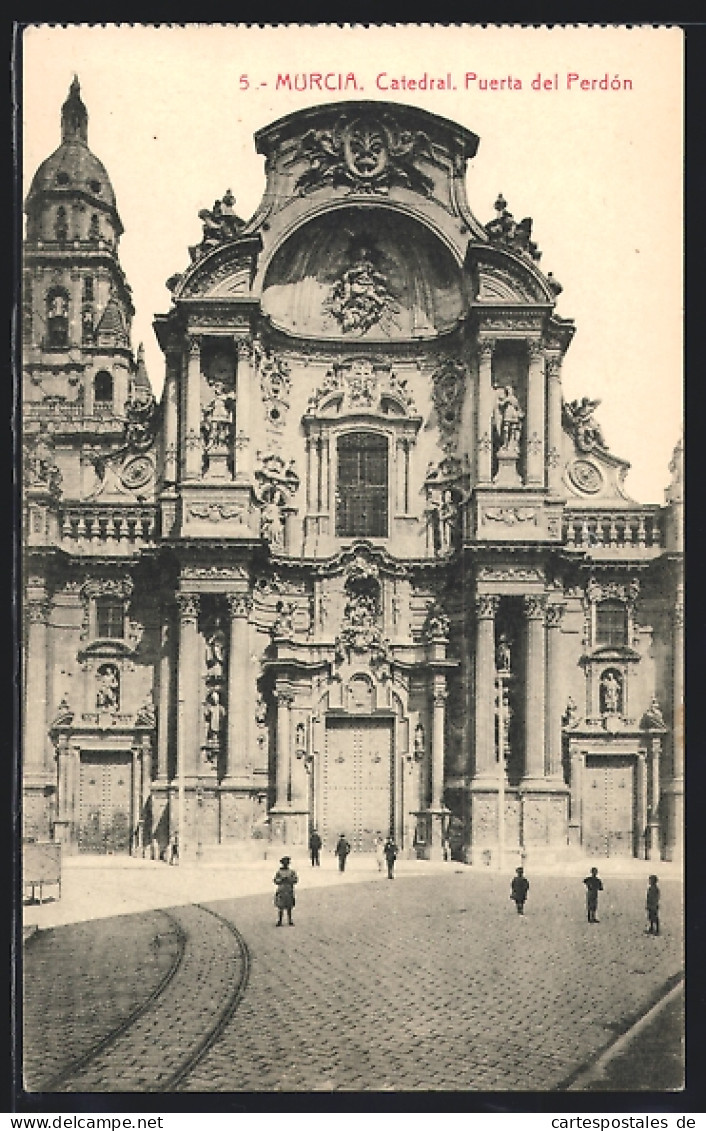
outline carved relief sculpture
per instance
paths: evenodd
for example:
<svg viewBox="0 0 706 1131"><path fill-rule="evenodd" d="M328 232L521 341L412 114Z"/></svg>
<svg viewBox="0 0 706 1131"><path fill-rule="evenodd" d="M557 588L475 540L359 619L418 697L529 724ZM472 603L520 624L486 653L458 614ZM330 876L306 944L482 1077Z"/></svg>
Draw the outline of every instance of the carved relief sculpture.
<svg viewBox="0 0 706 1131"><path fill-rule="evenodd" d="M443 359L432 373L432 401L440 434L440 445L448 454L455 446L467 378L466 367L456 359L448 357Z"/></svg>
<svg viewBox="0 0 706 1131"><path fill-rule="evenodd" d="M507 209L507 204L501 193L496 200L494 207L497 213L496 217L485 225L485 230L491 242L499 244L511 251L518 254L524 255L534 261L538 261L542 257L536 243L531 240L532 226L532 219L528 217L519 222L515 221L513 216Z"/></svg>
<svg viewBox="0 0 706 1131"><path fill-rule="evenodd" d="M383 330L400 310L386 278L376 265L380 255L370 242L364 240L352 241L348 252L350 266L346 268L335 282L324 307L337 322L344 333L363 334L380 322Z"/></svg>
<svg viewBox="0 0 706 1131"><path fill-rule="evenodd" d="M261 537L276 552L281 552L284 548L285 515L287 508L291 506L300 483L293 459L286 463L282 457L272 452L264 454L257 452L259 464L255 471L255 497L261 507L260 526Z"/></svg>
<svg viewBox="0 0 706 1131"><path fill-rule="evenodd" d="M211 210L203 209L199 211L198 216L203 226L202 243L189 249L191 258L195 261L217 247L234 240L245 225L244 221L236 214L234 207L236 200L229 188L221 199L217 199Z"/></svg>
<svg viewBox="0 0 706 1131"><path fill-rule="evenodd" d="M96 710L100 712L107 712L114 713L118 711L120 706L120 680L118 668L113 664L102 664L96 674L98 685L96 696Z"/></svg>
<svg viewBox="0 0 706 1131"><path fill-rule="evenodd" d="M600 426L595 419L594 413L601 400L592 400L587 397L581 399L563 403L563 421L564 425L573 437L579 450L586 453L598 448L607 450Z"/></svg>
<svg viewBox="0 0 706 1131"><path fill-rule="evenodd" d="M298 177L295 188L303 194L324 186L349 186L351 191L370 193L387 193L392 185L399 185L428 196L433 188L433 181L418 169L415 162L421 155L430 155L430 141L425 133L401 128L393 116L387 113L379 118L365 117L352 119L344 112L330 128L308 131L301 139L299 153L309 161L309 169Z"/></svg>
<svg viewBox="0 0 706 1131"><path fill-rule="evenodd" d="M607 669L603 674L600 681L600 708L602 714L617 714L621 712L622 706L622 681L618 673L611 669Z"/></svg>

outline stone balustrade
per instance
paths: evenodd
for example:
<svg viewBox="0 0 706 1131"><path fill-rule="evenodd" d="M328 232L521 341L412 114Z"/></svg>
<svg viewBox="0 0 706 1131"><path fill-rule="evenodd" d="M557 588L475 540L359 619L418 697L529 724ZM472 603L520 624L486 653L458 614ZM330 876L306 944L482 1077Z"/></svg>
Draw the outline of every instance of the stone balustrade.
<svg viewBox="0 0 706 1131"><path fill-rule="evenodd" d="M637 551L654 548L663 548L664 536L660 508L644 508L632 510L609 510L603 511L566 509L563 518L563 538L567 546L584 549L608 548L612 551L626 549Z"/></svg>
<svg viewBox="0 0 706 1131"><path fill-rule="evenodd" d="M156 508L152 506L137 506L83 505L62 507L59 517L61 542L119 543L152 542L156 534Z"/></svg>

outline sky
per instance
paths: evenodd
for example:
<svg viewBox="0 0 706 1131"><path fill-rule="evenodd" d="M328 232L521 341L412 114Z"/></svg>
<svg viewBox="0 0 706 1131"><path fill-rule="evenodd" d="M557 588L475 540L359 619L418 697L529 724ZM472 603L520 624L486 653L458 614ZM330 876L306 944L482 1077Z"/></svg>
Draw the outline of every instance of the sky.
<svg viewBox="0 0 706 1131"><path fill-rule="evenodd" d="M479 150L467 169L467 194L472 212L483 224L494 217L493 204L501 191L516 219L532 216L543 269L562 282L557 314L575 319L577 331L563 366L564 398L587 396L602 401L597 414L610 450L632 464L626 483L628 495L641 502L662 502L671 454L682 430L683 215L683 40L681 28L576 27L546 28L416 25L374 27L195 25L38 25L25 28L21 40L23 193L38 166L60 143L60 111L75 73L89 114L88 144L109 171L124 229L119 253L134 299L133 347L143 341L149 375L158 394L163 384L164 362L151 325L155 314L168 312L172 300L164 281L189 264L188 247L201 241L200 212L231 188L243 219L254 213L264 190L264 158L254 151L253 133L278 118L308 106L353 98L408 103L451 119L480 135ZM290 89L282 78L327 73L338 90ZM428 89L404 89L402 81L437 79Z"/></svg>

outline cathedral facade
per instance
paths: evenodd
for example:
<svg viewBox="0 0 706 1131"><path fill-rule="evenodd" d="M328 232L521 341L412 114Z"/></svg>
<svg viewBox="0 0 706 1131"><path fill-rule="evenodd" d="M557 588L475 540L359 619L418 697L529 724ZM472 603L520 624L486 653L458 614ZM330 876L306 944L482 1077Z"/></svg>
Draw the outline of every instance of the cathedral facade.
<svg viewBox="0 0 706 1131"><path fill-rule="evenodd" d="M576 327L555 311L561 286L542 269L530 219L516 221L501 196L489 221L476 220L465 197L465 171L480 142L469 130L418 108L378 101L329 104L294 112L255 134L267 177L261 205L246 222L230 190L200 215L204 234L183 271L170 277L171 309L153 320L165 365L162 398L155 399L142 354L131 347L132 299L117 253L122 227L108 173L88 147L87 112L75 79L61 112L61 146L38 168L27 197L23 289L23 832L28 839L61 841L67 851L149 854L178 839L181 856L247 855L305 845L314 826L330 849L343 831L356 851L369 851L376 836L392 834L405 855L492 864L521 855L554 858L573 853L674 858L680 853L683 821L681 448L676 449L664 505L636 504L623 487L629 465L607 448L591 399L564 400L561 367Z"/></svg>

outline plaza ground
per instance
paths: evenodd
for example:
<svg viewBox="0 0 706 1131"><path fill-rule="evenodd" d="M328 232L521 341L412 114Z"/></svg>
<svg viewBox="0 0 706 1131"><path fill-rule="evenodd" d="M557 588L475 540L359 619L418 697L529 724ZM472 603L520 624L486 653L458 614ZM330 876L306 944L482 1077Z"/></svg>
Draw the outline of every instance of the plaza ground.
<svg viewBox="0 0 706 1131"><path fill-rule="evenodd" d="M649 862L605 862L597 925L586 923L582 861L566 870L528 871L531 885L525 916L518 916L509 898L510 875L458 864L399 861L394 882L379 873L372 857L353 857L342 876L328 857L314 870L305 858L293 860L300 875L294 928L276 929L272 879L277 859L233 866L167 864L124 858L70 858L65 864L61 898L25 907L24 986L24 1074L26 1090L40 1093L61 1078L62 1089L89 1092L154 1091L201 1041L229 989L239 978L244 990L214 1043L202 1053L178 1086L183 1092L336 1091L507 1091L677 1089L682 1086L681 1007L678 996L593 1076L591 1066L678 983L683 965L681 876L672 865L660 865L663 932L657 939L645 934L644 898ZM127 1032L90 1061L86 1054L145 1002L145 1011ZM169 975L179 945L185 952L175 975ZM72 1077L69 1069L83 1058L87 1063Z"/></svg>

